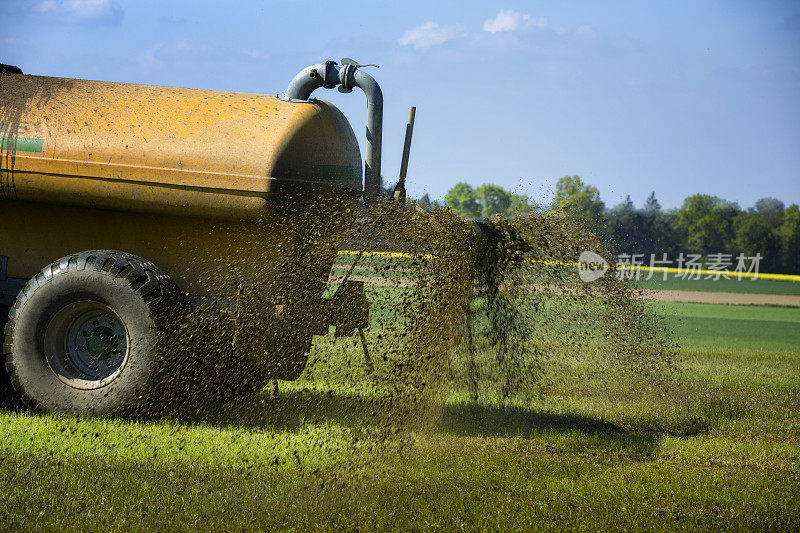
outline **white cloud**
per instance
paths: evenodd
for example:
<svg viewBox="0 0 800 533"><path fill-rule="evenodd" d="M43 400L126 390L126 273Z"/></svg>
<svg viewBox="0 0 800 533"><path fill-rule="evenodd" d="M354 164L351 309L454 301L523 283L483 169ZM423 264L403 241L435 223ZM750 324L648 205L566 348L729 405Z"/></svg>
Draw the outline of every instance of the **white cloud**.
<svg viewBox="0 0 800 533"><path fill-rule="evenodd" d="M112 14L114 10L114 6L110 0L67 0L64 4L66 10L78 17L89 19L93 19L106 17Z"/></svg>
<svg viewBox="0 0 800 533"><path fill-rule="evenodd" d="M141 53L137 58L138 63L141 69L146 70L153 70L160 69L163 65L163 61L158 57L161 47L160 45L156 45L147 49L147 50Z"/></svg>
<svg viewBox="0 0 800 533"><path fill-rule="evenodd" d="M211 51L207 45L199 44L183 39L172 43L161 43L153 45L140 54L137 59L140 67L145 70L152 70L159 69L168 64L173 64L195 59L199 57L207 57Z"/></svg>
<svg viewBox="0 0 800 533"><path fill-rule="evenodd" d="M411 46L416 50L425 50L433 46L439 45L463 35L465 31L461 25L447 25L443 26L431 21L405 32L398 41L401 46Z"/></svg>
<svg viewBox="0 0 800 533"><path fill-rule="evenodd" d="M94 24L115 24L121 21L124 13L121 7L114 0L43 0L34 5L32 11L35 16L51 20L55 22L64 22Z"/></svg>
<svg viewBox="0 0 800 533"><path fill-rule="evenodd" d="M139 54L136 59L141 70L146 71L153 71L165 69L176 69L183 65L212 65L220 63L231 64L235 62L243 62L264 61L269 57L256 48L246 49L234 48L216 43L212 45L185 39L180 40L154 43Z"/></svg>
<svg viewBox="0 0 800 533"><path fill-rule="evenodd" d="M54 0L47 0L37 3L33 8L35 12L44 14L54 12L57 10L58 6Z"/></svg>
<svg viewBox="0 0 800 533"><path fill-rule="evenodd" d="M490 33L494 33L506 31L514 31L525 28L530 28L543 29L547 27L547 20L544 18L536 18L530 15L511 10L500 10L494 18L487 19L484 23L483 30Z"/></svg>
<svg viewBox="0 0 800 533"><path fill-rule="evenodd" d="M591 41L596 40L598 36L595 30L590 26L585 24L578 26L575 30L575 35L580 38Z"/></svg>

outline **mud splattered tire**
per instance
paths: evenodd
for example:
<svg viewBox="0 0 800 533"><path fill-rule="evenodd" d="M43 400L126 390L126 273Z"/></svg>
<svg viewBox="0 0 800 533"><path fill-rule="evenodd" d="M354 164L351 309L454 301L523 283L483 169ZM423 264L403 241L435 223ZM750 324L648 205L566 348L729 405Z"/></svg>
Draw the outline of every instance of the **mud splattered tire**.
<svg viewBox="0 0 800 533"><path fill-rule="evenodd" d="M3 365L0 365L0 392L11 387L11 385L7 373ZM2 340L2 333L4 329L7 319L8 313L10 308L6 306L0 306L0 340Z"/></svg>
<svg viewBox="0 0 800 533"><path fill-rule="evenodd" d="M19 295L9 314L3 345L6 369L13 386L32 407L45 412L90 413L101 415L118 414L150 408L155 402L156 388L168 369L169 358L165 352L168 326L182 307L182 295L173 281L153 264L134 255L115 251L87 251L63 258L46 267L30 281ZM159 387L158 395L168 392Z"/></svg>

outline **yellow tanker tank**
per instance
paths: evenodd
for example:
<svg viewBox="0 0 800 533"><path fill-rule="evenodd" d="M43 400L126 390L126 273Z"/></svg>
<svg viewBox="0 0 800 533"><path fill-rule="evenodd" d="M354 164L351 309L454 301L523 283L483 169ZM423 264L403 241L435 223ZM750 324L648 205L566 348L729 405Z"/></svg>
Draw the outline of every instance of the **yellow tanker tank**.
<svg viewBox="0 0 800 533"><path fill-rule="evenodd" d="M312 334L327 332L336 304L366 308L362 287L351 284L338 290L338 303L321 299L339 241L335 239L353 220L362 188L360 151L351 127L337 107L309 96L318 87L363 88L370 105L366 189L380 172L380 88L356 66L326 62L303 70L290 85L285 97L23 75L14 67L0 66L0 306L12 306L5 342L7 368L15 385L32 404L45 410L114 412L131 407L134 383L149 384L155 359L139 352L156 352L165 328L150 300L158 300L173 313L187 297L227 302L234 319L245 301L256 301L268 339L260 344L267 376L293 378L302 370ZM137 277L127 271L139 274L140 281L128 280L139 314L102 292L104 271L118 277L104 282L125 285L118 276ZM77 297L53 290L63 279L95 272L82 283L100 288ZM160 282L154 294L141 294L140 279ZM365 318L338 325L349 328L366 326ZM60 297L62 302L44 310L37 309ZM151 369L136 374L130 367ZM150 322L136 326L143 315Z"/></svg>
<svg viewBox="0 0 800 533"><path fill-rule="evenodd" d="M7 74L0 85L2 108L3 167L2 198L137 211L236 219L255 219L268 209L266 198L272 193L291 190L301 184L361 188L361 165L358 144L346 119L333 105L320 101L298 104L263 95ZM298 180L288 188L280 188L288 180Z"/></svg>

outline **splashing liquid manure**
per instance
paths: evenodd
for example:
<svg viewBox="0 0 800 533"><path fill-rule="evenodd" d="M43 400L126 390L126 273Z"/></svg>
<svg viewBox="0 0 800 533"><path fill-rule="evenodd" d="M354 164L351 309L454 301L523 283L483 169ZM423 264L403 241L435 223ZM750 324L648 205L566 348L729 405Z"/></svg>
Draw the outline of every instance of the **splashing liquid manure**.
<svg viewBox="0 0 800 533"><path fill-rule="evenodd" d="M371 375L357 369L364 366L355 337L346 345L321 337L315 343L303 380L382 398L381 425L417 430L436 427L448 398L465 396L472 401L498 402L504 405L572 390L591 395L599 389L617 399L667 387L673 349L662 324L630 284L613 276L614 272L590 285L579 281L574 263L582 250L593 250L608 257L608 251L592 232L556 212L537 212L508 221L500 216L475 224L444 209L428 210L388 203L375 207L345 238L353 249L403 254L391 259L376 254L357 256L359 264L336 265L333 271L347 267L366 283L373 310L367 338L376 369Z"/></svg>
<svg viewBox="0 0 800 533"><path fill-rule="evenodd" d="M261 361L279 362L289 353L297 353L296 339L275 343L274 339L286 333L260 317L274 302L274 276L279 275L288 306L323 291L330 297L345 277L363 283L370 306L370 327L341 336L329 331L301 349L308 359L294 384L283 383L279 403L289 410L314 412L323 423L334 421L368 435L382 435L395 444L397 436L437 429L448 402L461 401L510 407L562 395L605 395L613 401L661 391L668 386L674 349L662 324L630 284L615 277L613 271L593 283L580 282L574 262L583 249L609 256L607 250L592 232L557 212L539 211L510 220L499 216L476 224L445 209L424 210L389 202L373 206L351 226L312 215L316 209L308 209L294 236L279 244L277 256L266 258L261 277L251 282L249 311L238 317L241 344L233 350L234 325L228 316L207 307L193 310L184 324L182 337L191 348L194 390L203 398L230 398L257 390L271 378ZM251 246L258 246L258 236L238 236ZM313 265L330 265L331 257L337 257L329 273ZM345 316L358 311L345 307L334 311ZM309 268L320 271L309 279ZM256 412L241 416L265 416Z"/></svg>

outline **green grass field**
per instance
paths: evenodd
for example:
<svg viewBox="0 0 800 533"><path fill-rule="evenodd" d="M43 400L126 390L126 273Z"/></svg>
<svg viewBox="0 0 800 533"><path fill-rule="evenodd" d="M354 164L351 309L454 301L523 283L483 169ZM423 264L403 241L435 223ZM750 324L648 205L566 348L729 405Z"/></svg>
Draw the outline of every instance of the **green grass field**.
<svg viewBox="0 0 800 533"><path fill-rule="evenodd" d="M637 283L640 288L652 290L670 290L693 291L757 294L800 295L800 282L763 279L746 279L738 280L734 278L728 279L703 279L707 276L700 279L683 279L670 274L665 281L662 274L654 273L650 280L643 279L649 274L645 273Z"/></svg>
<svg viewBox="0 0 800 533"><path fill-rule="evenodd" d="M282 396L272 401L266 394L222 404L187 407L165 419L148 421L108 420L39 415L23 409L6 391L0 415L0 530L190 530L259 530L275 528L305 530L554 530L796 530L800 528L800 309L747 306L658 303L683 344L676 377L669 389L657 394L586 394L579 385L540 397L516 397L504 405L488 397L473 403L464 391L453 390L432 426L404 431L381 423L382 398L342 384L342 380L282 383ZM316 368L340 367L354 348L342 341ZM357 368L349 374L354 381L369 382Z"/></svg>
<svg viewBox="0 0 800 533"><path fill-rule="evenodd" d="M749 350L800 351L800 308L750 305L725 305L698 303L659 302L654 304L659 311L667 317L676 337L684 346L703 347L736 348Z"/></svg>

